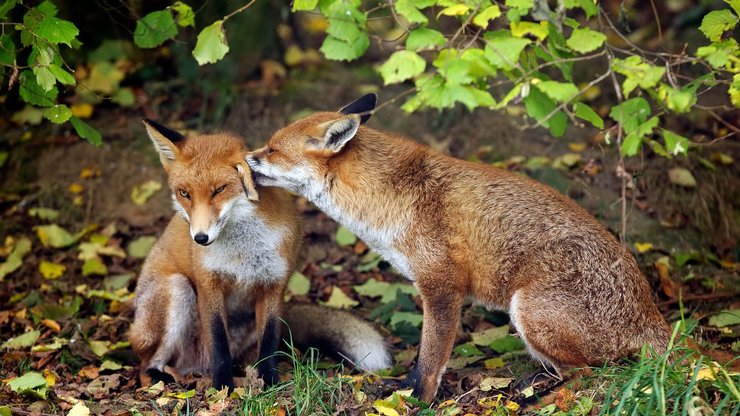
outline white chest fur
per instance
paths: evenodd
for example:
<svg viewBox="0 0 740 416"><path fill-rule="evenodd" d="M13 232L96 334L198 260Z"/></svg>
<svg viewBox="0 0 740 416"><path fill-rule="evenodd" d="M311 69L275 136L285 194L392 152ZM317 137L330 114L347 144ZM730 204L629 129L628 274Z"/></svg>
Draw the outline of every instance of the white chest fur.
<svg viewBox="0 0 740 416"><path fill-rule="evenodd" d="M412 281L415 279L408 257L397 248L398 242L402 240L407 231L408 225L412 223L411 219L397 219L393 222L387 221L379 225L374 224L369 221L364 221L348 214L346 210L338 206L329 196L327 191L312 194L309 199L324 212L359 237L371 248L387 261L400 273ZM389 212L385 210L378 210L382 212Z"/></svg>
<svg viewBox="0 0 740 416"><path fill-rule="evenodd" d="M237 209L232 209L227 223L216 240L205 248L204 266L211 271L234 276L239 284L246 285L257 283L270 283L278 281L286 277L289 266L286 261L280 254L280 249L286 234L286 230L269 226L261 219L252 213L241 212Z"/></svg>

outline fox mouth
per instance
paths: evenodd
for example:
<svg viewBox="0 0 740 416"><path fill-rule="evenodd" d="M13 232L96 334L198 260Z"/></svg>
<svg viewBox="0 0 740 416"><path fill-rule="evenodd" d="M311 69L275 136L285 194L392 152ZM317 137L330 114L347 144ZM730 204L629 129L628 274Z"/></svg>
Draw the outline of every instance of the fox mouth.
<svg viewBox="0 0 740 416"><path fill-rule="evenodd" d="M253 180L257 183L258 183L262 180L266 180L275 179L271 177L262 173L252 170L253 176Z"/></svg>

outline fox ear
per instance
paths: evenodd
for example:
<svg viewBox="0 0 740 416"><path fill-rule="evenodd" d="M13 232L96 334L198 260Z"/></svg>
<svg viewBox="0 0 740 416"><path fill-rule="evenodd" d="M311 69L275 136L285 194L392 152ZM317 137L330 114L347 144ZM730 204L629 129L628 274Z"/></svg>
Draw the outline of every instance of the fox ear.
<svg viewBox="0 0 740 416"><path fill-rule="evenodd" d="M256 187L251 174L251 171L246 162L247 161L242 161L235 166L241 178L242 183L246 194L249 200L254 201L259 201L259 196Z"/></svg>
<svg viewBox="0 0 740 416"><path fill-rule="evenodd" d="M324 128L323 148L331 151L335 153L340 151L348 141L355 136L361 123L360 116L353 114L338 119L327 122L320 126Z"/></svg>
<svg viewBox="0 0 740 416"><path fill-rule="evenodd" d="M360 115L360 124L366 123L372 115L372 113L376 106L377 102L377 96L374 92L364 95L341 109L339 112L346 115L355 114Z"/></svg>
<svg viewBox="0 0 740 416"><path fill-rule="evenodd" d="M160 156L160 159L163 165L167 165L176 160L179 154L179 151L176 144L185 140L185 137L181 134L149 119L144 119L143 122L146 128L148 134Z"/></svg>

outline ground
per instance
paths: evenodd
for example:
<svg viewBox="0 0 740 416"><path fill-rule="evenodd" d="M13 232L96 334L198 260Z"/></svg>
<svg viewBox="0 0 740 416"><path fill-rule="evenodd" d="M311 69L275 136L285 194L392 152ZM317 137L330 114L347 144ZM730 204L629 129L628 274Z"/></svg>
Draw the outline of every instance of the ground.
<svg viewBox="0 0 740 416"><path fill-rule="evenodd" d="M66 414L80 399L92 412L116 415L150 413L263 409L246 399L227 399L205 389L208 381L195 379L189 385L147 390L139 386L137 361L125 340L132 317L131 296L146 250L173 214L164 173L140 122L142 115L155 118L183 132L194 125L144 101L134 110L103 108L89 121L104 132L104 143L98 149L63 130L40 126L26 131L6 123L8 161L4 163L0 207L3 219L0 230L5 246L0 248L0 326L3 354L0 370L0 414L9 407L13 414ZM627 217L623 219L617 154L598 131L572 126L563 139L551 139L543 129L519 129L523 122L515 105L502 114L490 110L402 113L397 102L382 108L368 124L372 127L402 133L454 156L500 166L538 179L569 195L618 235L626 222L625 243L634 251L651 285L660 309L672 324L684 318L706 353L723 364L738 354L737 316L719 311L740 309L738 273L738 166L740 143L725 141L699 148L690 158L665 159L649 153L628 162ZM330 307L343 306L378 325L387 338L399 365L386 376L402 375L410 368L418 343L420 309L418 297L407 287L395 296L389 295L403 280L369 250L305 200L298 200L305 224L304 243L289 302L320 302ZM515 334L509 334L506 315L471 307L465 310L456 349L438 395L437 412L456 408L472 414L500 414L551 405L562 411L605 396L587 380L569 386L543 402L528 397L542 385L526 378L540 367L525 354ZM279 89L244 87L223 123L204 127L206 131L226 130L241 135L250 147L261 146L274 130L311 111L336 109L371 88L377 80L366 72L334 68L329 75L302 75L283 82ZM353 378L338 382L344 395L332 405L348 415L415 407L392 395L391 383L345 370ZM297 394L262 396L274 398L273 414L301 413ZM282 362L286 386L316 369L304 362L295 368L288 358ZM696 179L696 186L679 186L667 173L674 168L688 169ZM727 395L720 390L701 400L715 409ZM15 377L38 373L42 376L23 387L12 384ZM249 370L239 383L255 390L259 384ZM738 383L736 362L728 364L728 381ZM401 91L380 89L381 104ZM688 133L711 135L716 128L707 120L705 129ZM338 370L334 367L320 377L331 381ZM298 359L311 357L299 350Z"/></svg>

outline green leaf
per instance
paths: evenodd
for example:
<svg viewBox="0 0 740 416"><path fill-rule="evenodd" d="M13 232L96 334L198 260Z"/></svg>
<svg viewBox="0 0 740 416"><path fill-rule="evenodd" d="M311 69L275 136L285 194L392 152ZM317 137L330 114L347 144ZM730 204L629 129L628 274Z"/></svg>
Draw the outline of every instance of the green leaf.
<svg viewBox="0 0 740 416"><path fill-rule="evenodd" d="M602 118L589 106L583 103L574 103L573 107L574 115L579 118L583 120L587 121L596 127L600 129L604 129L604 123Z"/></svg>
<svg viewBox="0 0 740 416"><path fill-rule="evenodd" d="M643 140L647 135L652 133L653 129L658 125L659 121L658 117L655 116L636 127L632 132L628 133L624 140L620 149L623 156L633 156L637 154L642 144Z"/></svg>
<svg viewBox="0 0 740 416"><path fill-rule="evenodd" d="M5 34L0 37L0 65L12 66L15 61L16 50L15 45L12 39L9 35Z"/></svg>
<svg viewBox="0 0 740 416"><path fill-rule="evenodd" d="M503 325L505 326L491 328L483 331L478 332L474 332L470 334L472 339L473 344L481 346L487 346L491 344L494 340L500 339L508 335L509 327L508 325Z"/></svg>
<svg viewBox="0 0 740 416"><path fill-rule="evenodd" d="M171 8L177 13L176 20L177 24L182 27L190 26L195 27L195 14L190 6L180 1L177 1L172 4Z"/></svg>
<svg viewBox="0 0 740 416"><path fill-rule="evenodd" d="M480 11L473 19L473 24L482 28L487 28L490 21L497 18L501 16L501 10L497 4L490 4L485 8Z"/></svg>
<svg viewBox="0 0 740 416"><path fill-rule="evenodd" d="M66 230L56 224L38 226L34 227L38 237L44 247L61 248L67 247L75 243L79 238L71 234Z"/></svg>
<svg viewBox="0 0 740 416"><path fill-rule="evenodd" d="M357 285L353 286L353 290L360 295L373 298L381 296L388 292L391 285L390 283L381 281L377 281L375 278L371 278L361 285Z"/></svg>
<svg viewBox="0 0 740 416"><path fill-rule="evenodd" d="M423 321L423 317L422 314L415 312L410 312L398 311L391 316L389 324L391 328L396 328L402 323L407 323L415 327L420 328Z"/></svg>
<svg viewBox="0 0 740 416"><path fill-rule="evenodd" d="M623 60L621 59L614 59L613 64L614 71L625 76L626 78L623 85L625 97L638 86L643 89L653 88L659 82L665 72L665 68L656 66L643 62L641 56L631 56Z"/></svg>
<svg viewBox="0 0 740 416"><path fill-rule="evenodd" d="M738 56L738 42L734 39L730 38L719 42L715 42L711 45L698 48L696 54L699 57L704 57L711 66L717 69L721 69L731 63L731 57Z"/></svg>
<svg viewBox="0 0 740 416"><path fill-rule="evenodd" d="M571 100L577 96L580 90L573 83L565 83L554 81L542 81L535 84L535 87L544 93L553 100L559 102L566 102Z"/></svg>
<svg viewBox="0 0 740 416"><path fill-rule="evenodd" d="M411 51L403 50L393 53L389 58L380 68L380 72L384 80L384 84L387 85L395 83L399 83L412 78L422 73L426 67L426 62L421 56Z"/></svg>
<svg viewBox="0 0 740 416"><path fill-rule="evenodd" d="M50 91L56 83L56 79L48 67L34 67L32 71L36 77L37 82L40 87L46 92Z"/></svg>
<svg viewBox="0 0 740 416"><path fill-rule="evenodd" d="M721 10L712 11L705 15L699 28L699 29L710 41L719 41L723 33L734 28L738 21L738 17L733 14L730 10L725 9Z"/></svg>
<svg viewBox="0 0 740 416"><path fill-rule="evenodd" d="M168 10L160 10L148 14L141 19L137 20L136 27L134 33L134 43L141 48L153 48L162 44L167 40L174 38L177 34L177 28L171 12Z"/></svg>
<svg viewBox="0 0 740 416"><path fill-rule="evenodd" d="M155 236L142 236L130 242L127 248L127 252L130 257L141 259L145 258L149 253L154 244L156 243L157 239Z"/></svg>
<svg viewBox="0 0 740 416"><path fill-rule="evenodd" d="M740 16L740 0L723 0L725 1L725 3L729 4L734 11L736 15Z"/></svg>
<svg viewBox="0 0 740 416"><path fill-rule="evenodd" d="M410 32L406 40L406 48L411 51L417 51L423 49L428 49L442 46L446 43L446 39L442 33L438 31L426 28L418 28Z"/></svg>
<svg viewBox="0 0 740 416"><path fill-rule="evenodd" d="M39 218L39 219L47 221L53 221L57 219L59 215L59 211L54 209L47 208L41 207L35 207L28 210L28 214L33 217Z"/></svg>
<svg viewBox="0 0 740 416"><path fill-rule="evenodd" d="M23 375L12 380L6 383L11 389L11 390L19 394L23 394L23 393L41 388L45 388L47 385L45 377L41 373L30 371Z"/></svg>
<svg viewBox="0 0 740 416"><path fill-rule="evenodd" d="M514 351L520 350L524 349L524 344L521 339L510 335L506 335L506 336L493 341L489 346L493 350L499 354Z"/></svg>
<svg viewBox="0 0 740 416"><path fill-rule="evenodd" d="M369 46L369 37L364 31L351 43L345 42L332 36L327 36L324 41L320 49L326 58L331 60L346 61L351 61L358 58L363 55Z"/></svg>
<svg viewBox="0 0 740 416"><path fill-rule="evenodd" d="M293 0L293 5L292 12L299 11L311 11L316 8L318 4L318 0Z"/></svg>
<svg viewBox="0 0 740 416"><path fill-rule="evenodd" d="M555 110L556 104L546 95L537 88L531 88L529 94L525 97L523 101L528 114L543 125L549 129L550 133L555 137L560 137L564 134L567 123L567 117L562 111L558 111L551 116L549 120L543 121L549 114Z"/></svg>
<svg viewBox="0 0 740 416"><path fill-rule="evenodd" d="M740 74L735 74L733 77L733 81L728 89L728 93L730 97L731 102L735 107L740 108Z"/></svg>
<svg viewBox="0 0 740 416"><path fill-rule="evenodd" d="M336 308L344 309L353 307L359 305L359 303L348 296L338 287L334 286L332 290L331 294L329 298L326 302L319 302L320 304L331 307Z"/></svg>
<svg viewBox="0 0 740 416"><path fill-rule="evenodd" d="M349 246L354 245L357 241L357 237L353 233L343 226L339 226L336 233L336 242L341 246Z"/></svg>
<svg viewBox="0 0 740 416"><path fill-rule="evenodd" d="M396 12L403 17L410 23L417 23L424 24L428 22L427 18L414 4L412 0L398 0L394 5Z"/></svg>
<svg viewBox="0 0 740 416"><path fill-rule="evenodd" d="M103 263L101 259L96 257L96 258L87 259L83 264L82 269L82 276L99 275L107 275L108 271L107 266Z"/></svg>
<svg viewBox="0 0 740 416"><path fill-rule="evenodd" d="M519 60L519 56L524 48L532 42L528 39L512 37L510 32L506 30L500 30L493 32L488 32L484 37L486 43L485 50L486 57L493 67L504 69L511 69L515 68Z"/></svg>
<svg viewBox="0 0 740 416"><path fill-rule="evenodd" d="M634 131L650 116L651 112L648 102L643 97L637 97L625 101L618 105L613 107L610 113L610 117L620 123L625 132L629 134Z"/></svg>
<svg viewBox="0 0 740 416"><path fill-rule="evenodd" d="M356 40L362 33L362 32L355 21L351 19L348 19L344 16L339 18L328 18L328 24L327 33L337 39L350 44Z"/></svg>
<svg viewBox="0 0 740 416"><path fill-rule="evenodd" d="M468 343L461 344L455 347L453 351L456 355L465 357L476 356L482 356L483 352L478 349L475 344L471 342L466 342Z"/></svg>
<svg viewBox="0 0 740 416"><path fill-rule="evenodd" d="M66 270L66 266L62 264L55 263L44 260L39 264L39 271L44 278L53 280L57 279L63 275Z"/></svg>
<svg viewBox="0 0 740 416"><path fill-rule="evenodd" d="M9 339L0 346L0 349L6 350L9 349L17 349L28 348L34 345L40 335L40 331L36 330L32 330L16 337L13 337Z"/></svg>
<svg viewBox="0 0 740 416"><path fill-rule="evenodd" d="M598 15L598 7L594 0L564 0L563 4L566 9L580 8L584 10L587 18Z"/></svg>
<svg viewBox="0 0 740 416"><path fill-rule="evenodd" d="M210 25L202 30L198 36L195 48L192 53L200 66L208 63L214 63L222 59L229 50L229 47L226 41L225 34L223 27L223 21L219 20Z"/></svg>
<svg viewBox="0 0 740 416"><path fill-rule="evenodd" d="M136 101L133 91L130 87L119 88L111 97L111 101L115 103L124 107L129 107L135 105Z"/></svg>
<svg viewBox="0 0 740 416"><path fill-rule="evenodd" d="M733 310L724 310L717 314L710 317L708 321L708 325L716 327L724 327L736 325L740 324L740 309L735 309Z"/></svg>
<svg viewBox="0 0 740 416"><path fill-rule="evenodd" d="M58 92L56 85L46 92L37 82L36 77L31 70L24 70L20 76L20 84L19 93L24 101L35 106L46 107L54 105Z"/></svg>
<svg viewBox="0 0 740 416"><path fill-rule="evenodd" d="M22 266L23 262L23 258L31 249L31 241L27 238L20 238L15 244L11 252L3 263L0 263L0 281L2 281L5 276L13 272Z"/></svg>
<svg viewBox="0 0 740 416"><path fill-rule="evenodd" d="M696 102L697 98L695 93L696 89L676 89L665 84L661 84L658 91L659 98L664 101L666 106L671 110L677 113L685 113L691 110L691 109Z"/></svg>
<svg viewBox="0 0 740 416"><path fill-rule="evenodd" d="M662 131L667 151L674 155L682 154L686 155L691 143L688 139L684 137L663 128Z"/></svg>
<svg viewBox="0 0 740 416"><path fill-rule="evenodd" d="M51 64L48 68L51 73L53 74L57 81L65 85L76 85L76 80L72 74L63 69L59 66L55 64Z"/></svg>
<svg viewBox="0 0 740 416"><path fill-rule="evenodd" d="M580 28L574 30L569 38L566 42L566 45L574 51L583 54L591 52L601 47L607 39L603 33L592 30L588 28Z"/></svg>
<svg viewBox="0 0 740 416"><path fill-rule="evenodd" d="M72 111L68 106L64 105L56 105L43 110L44 117L56 124L61 124L69 120L72 116Z"/></svg>
<svg viewBox="0 0 740 416"><path fill-rule="evenodd" d="M436 15L438 19L441 15L452 16L461 16L465 15L470 11L470 7L466 4L462 3L454 3L449 6L444 8Z"/></svg>
<svg viewBox="0 0 740 416"><path fill-rule="evenodd" d="M13 9L16 5L17 4L17 0L4 0L0 5L0 19L5 19L8 12Z"/></svg>
<svg viewBox="0 0 740 416"><path fill-rule="evenodd" d="M296 270L291 276L287 285L287 289L290 294L300 296L307 295L309 292L311 284L310 280L304 275Z"/></svg>
<svg viewBox="0 0 740 416"><path fill-rule="evenodd" d="M92 144L98 146L102 144L102 136L100 132L83 121L77 117L74 116L70 118L70 121L78 135Z"/></svg>
<svg viewBox="0 0 740 416"><path fill-rule="evenodd" d="M72 47L71 43L79 33L79 31L75 25L71 22L47 15L41 21L38 27L35 31L36 35L47 40L50 44L57 44L62 43Z"/></svg>

